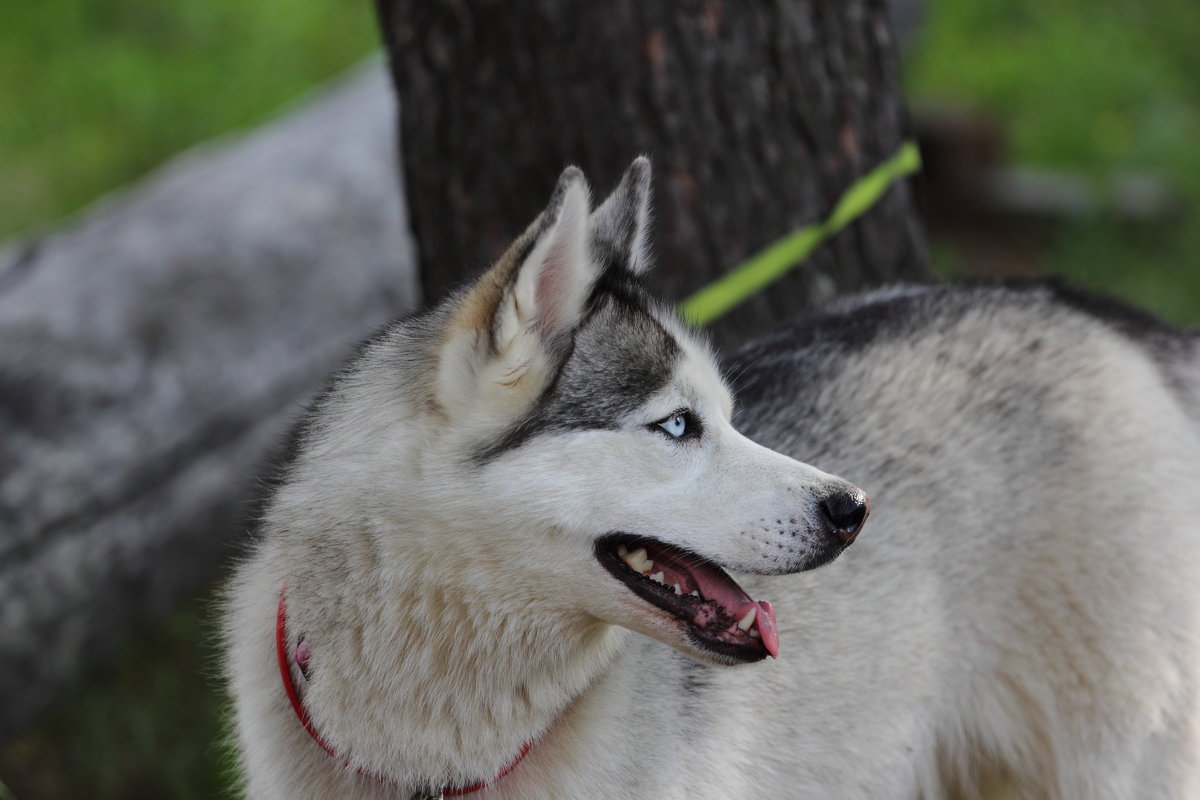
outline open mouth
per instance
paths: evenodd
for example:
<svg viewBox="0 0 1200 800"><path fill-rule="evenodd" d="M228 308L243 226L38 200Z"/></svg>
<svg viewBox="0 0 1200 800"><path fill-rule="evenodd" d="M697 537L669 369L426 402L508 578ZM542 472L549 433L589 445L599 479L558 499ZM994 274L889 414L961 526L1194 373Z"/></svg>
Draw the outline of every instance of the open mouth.
<svg viewBox="0 0 1200 800"><path fill-rule="evenodd" d="M774 613L769 602L753 600L721 567L693 553L644 536L615 533L599 538L595 549L597 560L615 577L624 583L637 595L681 622L696 646L738 662L758 661L767 656L778 657L778 639Z"/></svg>

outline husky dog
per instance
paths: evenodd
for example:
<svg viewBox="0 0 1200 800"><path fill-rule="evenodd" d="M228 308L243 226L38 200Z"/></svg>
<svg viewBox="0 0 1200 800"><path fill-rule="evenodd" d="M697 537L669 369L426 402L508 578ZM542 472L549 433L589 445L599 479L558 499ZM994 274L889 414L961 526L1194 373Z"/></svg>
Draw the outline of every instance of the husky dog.
<svg viewBox="0 0 1200 800"><path fill-rule="evenodd" d="M650 165L638 159L614 193L593 212L582 173L568 168L543 213L486 275L430 312L386 328L334 380L301 426L296 451L266 506L259 538L231 584L225 621L230 678L249 797L257 798L417 798L468 794L525 800L994 797L1014 791L1034 798L1200 798L1200 339L1126 308L1046 284L902 287L849 299L744 347L720 367L702 340L643 288ZM806 461L870 489L875 510L858 544L869 501L856 487Z"/></svg>

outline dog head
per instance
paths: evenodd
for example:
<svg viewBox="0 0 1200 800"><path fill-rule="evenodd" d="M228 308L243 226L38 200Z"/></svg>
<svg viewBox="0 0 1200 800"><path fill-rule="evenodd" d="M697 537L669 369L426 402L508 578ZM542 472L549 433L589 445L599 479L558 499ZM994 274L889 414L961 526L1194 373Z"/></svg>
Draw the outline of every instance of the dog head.
<svg viewBox="0 0 1200 800"><path fill-rule="evenodd" d="M455 496L450 517L473 519L508 573L525 572L515 585L535 583L538 602L572 605L609 622L640 631L709 661L756 661L777 648L770 604L753 601L725 572L780 574L810 569L834 559L857 533L868 511L865 494L839 479L758 445L736 432L730 423L733 401L708 346L644 289L651 164L638 158L613 194L593 212L583 173L571 167L562 174L548 207L491 270L457 300L445 326L432 393L444 427L435 463L444 465L430 494Z"/></svg>
<svg viewBox="0 0 1200 800"><path fill-rule="evenodd" d="M651 164L638 158L610 197L593 211L583 173L572 167L562 173L549 205L492 269L425 319L402 327L368 350L343 381L362 384L352 395L377 426L340 440L357 466L352 480L371 482L369 503L407 532L386 540L405 564L419 564L420 579L456 586L509 613L599 620L639 631L712 663L756 661L778 650L771 605L750 598L726 572L782 574L815 568L835 558L857 533L868 511L864 493L833 476L755 444L731 427L733 401L707 344L644 288ZM391 387L401 386L407 401L397 407Z"/></svg>

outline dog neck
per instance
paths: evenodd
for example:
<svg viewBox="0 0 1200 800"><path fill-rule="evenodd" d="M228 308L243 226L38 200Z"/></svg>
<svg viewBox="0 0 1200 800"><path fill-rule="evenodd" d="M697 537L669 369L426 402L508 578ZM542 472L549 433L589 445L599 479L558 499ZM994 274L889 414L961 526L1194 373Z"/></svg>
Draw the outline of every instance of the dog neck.
<svg viewBox="0 0 1200 800"><path fill-rule="evenodd" d="M427 576L442 573L422 567L419 557L398 565L375 553L370 570L314 587L298 580L289 586L288 648L294 648L301 635L312 655L308 678L299 678L302 703L321 737L352 768L402 786L464 786L499 775L527 742L536 743L611 661L623 638L621 631L586 615L546 606L515 595L487 591L486 568L460 586L440 585Z"/></svg>

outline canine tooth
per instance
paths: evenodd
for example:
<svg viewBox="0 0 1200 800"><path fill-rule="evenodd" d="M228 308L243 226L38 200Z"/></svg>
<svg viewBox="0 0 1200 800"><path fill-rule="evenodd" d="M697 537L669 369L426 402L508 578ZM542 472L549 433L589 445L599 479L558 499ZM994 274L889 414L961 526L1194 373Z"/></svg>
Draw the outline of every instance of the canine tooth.
<svg viewBox="0 0 1200 800"><path fill-rule="evenodd" d="M622 545L618 545L617 550L618 555L623 558L628 554L628 549L625 545L621 544Z"/></svg>
<svg viewBox="0 0 1200 800"><path fill-rule="evenodd" d="M638 549L623 555L622 558L634 571L642 574L646 574L653 562L646 558L646 552L644 548L638 548Z"/></svg>
<svg viewBox="0 0 1200 800"><path fill-rule="evenodd" d="M674 593L677 595L682 595L681 586L677 583L676 582L673 586Z"/></svg>
<svg viewBox="0 0 1200 800"><path fill-rule="evenodd" d="M689 594L694 597L700 598L701 596L698 590L694 590Z"/></svg>
<svg viewBox="0 0 1200 800"><path fill-rule="evenodd" d="M752 626L755 621L757 613L757 607L755 606L750 609L747 613L737 624L738 628L743 631L747 631Z"/></svg>
<svg viewBox="0 0 1200 800"><path fill-rule="evenodd" d="M661 570L660 572L650 575L650 579L661 584L664 583L664 574Z"/></svg>

